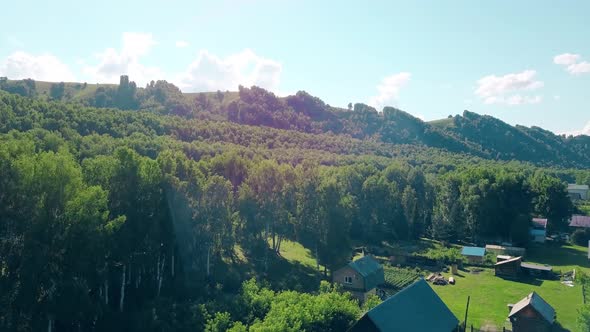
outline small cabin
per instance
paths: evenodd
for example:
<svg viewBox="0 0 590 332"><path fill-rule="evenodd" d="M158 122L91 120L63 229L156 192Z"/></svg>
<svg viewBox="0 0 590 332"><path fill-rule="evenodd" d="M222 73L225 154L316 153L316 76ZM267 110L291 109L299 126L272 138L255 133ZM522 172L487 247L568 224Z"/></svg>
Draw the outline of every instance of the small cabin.
<svg viewBox="0 0 590 332"><path fill-rule="evenodd" d="M494 267L495 269L495 275L499 277L515 279L519 277L521 273L521 269L522 257L514 257L499 255L497 258L497 262Z"/></svg>
<svg viewBox="0 0 590 332"><path fill-rule="evenodd" d="M532 292L523 299L514 305L510 304L508 306L509 313L508 317L512 325L512 332L547 332L552 331L556 316L554 308L550 305L536 293Z"/></svg>
<svg viewBox="0 0 590 332"><path fill-rule="evenodd" d="M483 263L483 260L485 255L486 249L481 247L471 247L465 246L462 250L461 254L466 257L469 263L474 264L479 264Z"/></svg>
<svg viewBox="0 0 590 332"><path fill-rule="evenodd" d="M343 289L349 292L360 301L364 302L370 294L376 294L376 288L385 282L383 267L372 256L364 256L333 272L333 282L341 285Z"/></svg>
<svg viewBox="0 0 590 332"><path fill-rule="evenodd" d="M568 184L567 190L569 195L572 200L586 200L588 199L588 195L590 188L588 185Z"/></svg>
<svg viewBox="0 0 590 332"><path fill-rule="evenodd" d="M522 262L520 266L521 266L521 272L526 275L537 278L546 279L552 279L553 275L552 267L547 265L542 265L530 263Z"/></svg>

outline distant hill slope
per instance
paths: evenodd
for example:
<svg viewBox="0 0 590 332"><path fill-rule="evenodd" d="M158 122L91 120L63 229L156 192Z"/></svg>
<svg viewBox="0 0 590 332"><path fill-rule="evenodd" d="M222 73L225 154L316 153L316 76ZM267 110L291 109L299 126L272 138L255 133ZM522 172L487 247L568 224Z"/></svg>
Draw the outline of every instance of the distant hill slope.
<svg viewBox="0 0 590 332"><path fill-rule="evenodd" d="M493 160L517 160L547 166L590 168L590 136L565 137L537 127L512 126L496 118L467 111L460 115L430 122L425 122L404 111L391 107L385 107L381 113L366 104L357 103L350 109L333 107L304 91L282 98L259 87L240 87L238 92L223 91L196 93L182 93L177 87L165 81L152 82L144 88L138 87L126 77L122 76L120 85L101 84L36 82L31 80L15 81L0 79L0 89L21 95L78 102L89 106L151 111L156 113L177 115L188 118L233 122L239 124L298 131L310 134L336 134L367 141L435 147L456 153L462 153Z"/></svg>

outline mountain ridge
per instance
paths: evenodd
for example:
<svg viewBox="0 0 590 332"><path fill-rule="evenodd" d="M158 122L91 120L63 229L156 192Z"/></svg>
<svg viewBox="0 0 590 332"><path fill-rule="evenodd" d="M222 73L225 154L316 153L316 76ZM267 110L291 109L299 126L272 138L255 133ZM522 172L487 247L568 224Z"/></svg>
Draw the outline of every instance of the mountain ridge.
<svg viewBox="0 0 590 332"><path fill-rule="evenodd" d="M296 131L312 134L331 134L348 136L357 139L395 144L421 145L493 160L517 160L545 166L574 167L590 167L590 137L584 135L574 136L558 135L548 130L535 126L511 125L497 118L465 110L462 114L431 121L424 121L402 110L392 107L384 107L381 112L363 103L349 104L348 109L331 106L304 91L285 97L278 97L271 92L255 86L248 88L240 86L237 92L224 91L193 93L184 93L171 83L164 81L152 81L143 88L138 87L123 74L120 84L102 84L37 82L32 80L0 80L0 89L25 96L76 102L93 107L113 107L131 110L146 110L160 114L169 114L189 118L224 121L240 124Z"/></svg>

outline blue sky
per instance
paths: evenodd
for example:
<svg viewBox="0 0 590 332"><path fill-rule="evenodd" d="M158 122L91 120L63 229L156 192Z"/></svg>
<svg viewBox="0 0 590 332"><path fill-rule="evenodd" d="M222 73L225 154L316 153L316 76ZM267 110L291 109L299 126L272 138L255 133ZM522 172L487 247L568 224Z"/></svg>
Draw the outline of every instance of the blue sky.
<svg viewBox="0 0 590 332"><path fill-rule="evenodd" d="M365 102L380 108L384 105L393 105L429 121L467 110L492 115L512 124L535 125L560 133L590 133L590 25L587 18L590 8L589 1L556 2L552 1L359 1L251 0L189 1L179 0L157 1L100 1L88 2L55 0L36 3L17 1L11 2L2 26L11 28L0 30L0 75L15 78L29 77L40 80L71 80L92 82L117 82L119 74L125 73L142 85L152 79L166 79L178 85L185 91L236 90L238 84L263 86L283 96L303 89L332 105L345 107L350 102Z"/></svg>

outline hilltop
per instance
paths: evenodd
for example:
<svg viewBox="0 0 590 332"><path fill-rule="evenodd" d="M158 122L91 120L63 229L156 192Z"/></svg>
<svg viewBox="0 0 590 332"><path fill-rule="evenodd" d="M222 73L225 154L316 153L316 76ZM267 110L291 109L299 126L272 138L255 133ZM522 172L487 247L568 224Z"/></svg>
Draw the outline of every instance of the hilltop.
<svg viewBox="0 0 590 332"><path fill-rule="evenodd" d="M259 87L248 88L240 86L237 92L224 91L193 93L184 93L174 85L165 81L153 81L144 88L138 86L126 76L122 76L120 85L102 84L37 82L30 80L17 81L3 80L0 84L0 89L26 96L34 96L50 100L61 100L75 102L88 106L150 111L155 113L177 115L185 118L231 122L243 125L267 127L316 135L324 134L338 135L369 142L412 145L436 148L453 153L467 154L484 159L528 162L541 166L574 167L590 168L590 136L565 137L538 127L512 126L496 118L468 111L440 120L425 122L407 112L391 107L385 107L381 112L363 103L350 104L348 109L334 107L303 91L287 97L279 97Z"/></svg>

